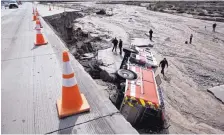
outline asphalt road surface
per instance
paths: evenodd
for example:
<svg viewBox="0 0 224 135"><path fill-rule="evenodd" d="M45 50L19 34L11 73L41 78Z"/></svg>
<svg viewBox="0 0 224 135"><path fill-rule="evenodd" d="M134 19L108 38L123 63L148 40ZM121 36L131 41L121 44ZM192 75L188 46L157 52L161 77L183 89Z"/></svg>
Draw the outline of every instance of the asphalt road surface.
<svg viewBox="0 0 224 135"><path fill-rule="evenodd" d="M46 97L45 93L40 92L43 90L53 90L58 88L57 77L53 78L53 76L60 75L61 73L60 69L53 54L54 53L50 46L42 46L38 48L34 46L35 35L34 24L32 20L32 8L31 4L25 4L16 9L2 9L2 14L1 18L2 22L2 46L1 50L2 62L2 133L34 133L36 124L38 125L35 119L42 117L40 114L36 114L41 107L39 105L41 99ZM44 107L48 107L47 105Z"/></svg>

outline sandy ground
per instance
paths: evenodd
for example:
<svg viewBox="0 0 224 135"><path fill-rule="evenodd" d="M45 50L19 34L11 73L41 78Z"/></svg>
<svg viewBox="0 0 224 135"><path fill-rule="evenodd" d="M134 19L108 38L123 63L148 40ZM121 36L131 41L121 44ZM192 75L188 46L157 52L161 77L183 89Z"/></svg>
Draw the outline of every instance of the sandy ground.
<svg viewBox="0 0 224 135"><path fill-rule="evenodd" d="M165 71L167 80L162 79L162 86L164 90L164 94L167 118L170 124L169 131L171 133L224 133L224 105L205 90L211 87L224 84L224 23L217 23L217 29L215 33L213 32L211 26L215 22L199 20L191 18L150 11L143 7L120 5L97 5L93 3L83 3L82 6L72 6L84 9L89 8L104 8L113 12L114 16L103 16L92 13L82 18L77 19L75 25L97 36L105 37L106 34L110 38L114 37L121 38L126 46L130 45L131 38L148 38L145 34L152 28L154 32L153 37L154 46L153 51L156 53L157 61L159 61L164 57L168 58L169 66ZM118 69L122 57L117 54L112 53L109 48L100 52L99 56L104 62L109 64L114 63L111 67L114 71ZM190 34L194 35L192 44L184 44L185 40L189 40ZM100 85L106 89L106 84L97 79L97 81Z"/></svg>
<svg viewBox="0 0 224 135"><path fill-rule="evenodd" d="M100 35L106 34L112 37L116 37L121 38L126 46L130 45L131 38L146 38L145 33L151 28L154 32L153 38L154 42L154 50L157 54L157 59L158 61L165 57L168 59L169 67L166 71L167 81L163 80L162 86L164 89L166 111L170 125L169 132L172 133L224 133L224 106L212 96L205 91L204 90L213 86L219 85L224 83L224 45L224 23L217 23L217 32L213 34L211 26L213 22L205 21L163 13L149 11L142 7L121 5L97 5L90 3L86 3L85 6L92 7L103 7L108 10L112 8L114 16L109 17L92 14L77 20L79 26L88 31ZM184 44L185 41L189 39L190 33L194 35L192 44ZM108 51L108 55L115 58L115 62L121 60L121 58Z"/></svg>

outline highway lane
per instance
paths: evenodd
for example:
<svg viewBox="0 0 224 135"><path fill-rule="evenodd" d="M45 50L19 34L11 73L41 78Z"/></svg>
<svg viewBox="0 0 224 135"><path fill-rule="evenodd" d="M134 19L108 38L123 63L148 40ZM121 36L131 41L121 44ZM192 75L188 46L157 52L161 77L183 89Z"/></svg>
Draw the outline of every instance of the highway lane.
<svg viewBox="0 0 224 135"><path fill-rule="evenodd" d="M24 36L22 31L25 25L30 23L25 21L29 16L27 12L27 5L23 5L23 9L14 9L12 10L8 9L4 10L4 15L1 16L2 24L2 32L1 30L2 38L1 45L2 45L1 49L1 53L2 59L1 58L2 66L2 86L1 90L2 94L2 133L27 133L33 131L33 125L27 121L26 122L27 117L34 117L27 115L28 113L33 114L33 108L31 105L27 105L27 101L31 102L33 98L32 96L26 97L25 98L26 94L32 95L31 91L32 87L31 83L32 77L32 58L22 59L22 53L25 55L26 52L22 52L26 50L25 48L29 47L29 43L22 43L25 38L30 39L26 36ZM28 33L32 34L32 30L27 30Z"/></svg>
<svg viewBox="0 0 224 135"><path fill-rule="evenodd" d="M60 79L61 70L58 65L56 57L54 56L55 52L52 50L51 46L44 46L36 47L34 46L35 34L35 29L34 31L35 24L32 20L32 7L30 3L25 3L18 9L7 9L3 12L7 12L1 17L2 21L2 32L1 30L2 38L2 46L1 50L2 62L2 102L2 133L40 133L40 131L36 131L36 127L38 124L36 119L44 116L37 116L42 108L38 105L42 102L39 101L46 97L42 91L43 90L50 90L57 89L59 95L60 85ZM53 103L55 99L50 99L47 97L48 100L52 100Z"/></svg>

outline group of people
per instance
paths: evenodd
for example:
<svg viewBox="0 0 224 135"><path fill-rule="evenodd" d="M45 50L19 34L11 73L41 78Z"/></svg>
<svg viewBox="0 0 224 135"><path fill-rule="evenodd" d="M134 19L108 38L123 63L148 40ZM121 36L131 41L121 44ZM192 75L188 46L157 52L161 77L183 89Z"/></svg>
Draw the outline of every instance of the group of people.
<svg viewBox="0 0 224 135"><path fill-rule="evenodd" d="M112 40L113 46L112 53L113 51L117 52L117 44L119 47L120 51L120 55L122 55L122 52L123 42L120 38L119 41L118 41L116 37ZM153 32L151 28L149 32L149 37L152 42L152 36Z"/></svg>
<svg viewBox="0 0 224 135"><path fill-rule="evenodd" d="M112 40L113 46L114 44L112 51L113 53L114 49L116 53L117 51L117 44L119 47L120 51L120 55L122 55L122 54L123 41L120 39L118 43L118 41L116 37Z"/></svg>
<svg viewBox="0 0 224 135"><path fill-rule="evenodd" d="M217 25L215 22L212 26L213 30L214 33ZM192 42L193 34L191 34L190 37L190 43L189 41L190 45ZM206 30L206 25L205 28Z"/></svg>
<svg viewBox="0 0 224 135"><path fill-rule="evenodd" d="M113 46L114 44L112 51L113 53L113 51L117 52L116 48L117 50L117 44L119 47L120 51L120 55L122 55L122 52L123 42L120 38L119 41L118 41L116 37L112 40ZM168 68L168 63L165 57L161 62L160 61L159 68L161 65L161 75L162 73L164 77L165 75L164 70L167 65ZM151 41L151 38L150 39Z"/></svg>
<svg viewBox="0 0 224 135"><path fill-rule="evenodd" d="M115 36L115 39L111 42L115 45L114 46L112 50L112 53L114 49L116 53L117 51L116 50L118 42L118 40L116 38ZM123 44L121 38L119 42L120 54L122 54L122 46ZM152 29L150 29L149 34L149 38L152 42L152 36L153 32ZM215 32L215 29L217 25L215 22L212 26L213 28L213 32ZM191 34L190 37L190 42L188 43L192 44L193 34Z"/></svg>
<svg viewBox="0 0 224 135"><path fill-rule="evenodd" d="M112 51L113 53L114 49L116 53L117 52L116 48L117 50L117 45L119 45L120 53L120 55L122 55L122 51L123 41L120 39L118 44L118 40L115 38L117 37L115 37L112 42L114 45ZM162 73L164 77L165 75L164 70L167 65L168 68L168 63L165 57L161 62L160 60L159 68L161 65L161 75ZM150 29L149 34L149 38L152 42L152 36L153 32L152 29ZM213 32L215 32L215 29L217 25L215 22L212 26L213 28ZM193 34L191 34L190 37L190 42L188 43L192 44Z"/></svg>

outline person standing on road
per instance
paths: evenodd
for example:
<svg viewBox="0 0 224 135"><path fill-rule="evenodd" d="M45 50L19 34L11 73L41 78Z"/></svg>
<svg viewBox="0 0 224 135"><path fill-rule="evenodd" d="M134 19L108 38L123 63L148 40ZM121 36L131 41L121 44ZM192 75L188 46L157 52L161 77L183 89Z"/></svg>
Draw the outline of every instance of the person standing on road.
<svg viewBox="0 0 224 135"><path fill-rule="evenodd" d="M114 45L112 51L113 52L114 48L116 53L117 51L116 52L118 41L116 38L115 36L115 38L112 42Z"/></svg>
<svg viewBox="0 0 224 135"><path fill-rule="evenodd" d="M191 34L190 37L190 45L192 42L193 34Z"/></svg>
<svg viewBox="0 0 224 135"><path fill-rule="evenodd" d="M122 55L122 50L123 42L120 38L119 43L120 55Z"/></svg>
<svg viewBox="0 0 224 135"><path fill-rule="evenodd" d="M215 32L215 29L217 25L215 22L213 25L213 32Z"/></svg>
<svg viewBox="0 0 224 135"><path fill-rule="evenodd" d="M168 63L165 57L160 63L159 66L159 68L161 64L162 71L161 69L161 74L163 74L163 78L165 76L164 71L166 64L168 69Z"/></svg>
<svg viewBox="0 0 224 135"><path fill-rule="evenodd" d="M151 28L149 32L149 37L152 42L152 36L153 32Z"/></svg>

